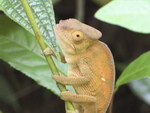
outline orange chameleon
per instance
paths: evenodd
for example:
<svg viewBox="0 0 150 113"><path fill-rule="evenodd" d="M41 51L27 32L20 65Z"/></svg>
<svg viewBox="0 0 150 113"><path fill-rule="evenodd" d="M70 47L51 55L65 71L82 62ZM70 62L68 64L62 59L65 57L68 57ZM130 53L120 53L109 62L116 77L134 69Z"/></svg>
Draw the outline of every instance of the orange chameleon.
<svg viewBox="0 0 150 113"><path fill-rule="evenodd" d="M68 76L67 77L60 75L62 76L54 76L53 78L58 82L62 84L68 85L72 85L75 89L77 93L77 94L73 93L69 91L62 92L60 97L64 100L66 101L70 101L74 103L76 108L79 112L80 113L105 113L108 107L111 100L114 87L115 74L114 63L112 55L107 45L100 41L97 40L102 36L101 32L94 28L82 23L79 21L75 19L68 19L66 20L62 20L57 24L55 28L55 32L61 48L65 57L65 59L69 66ZM72 113L68 111L67 111L67 113Z"/></svg>

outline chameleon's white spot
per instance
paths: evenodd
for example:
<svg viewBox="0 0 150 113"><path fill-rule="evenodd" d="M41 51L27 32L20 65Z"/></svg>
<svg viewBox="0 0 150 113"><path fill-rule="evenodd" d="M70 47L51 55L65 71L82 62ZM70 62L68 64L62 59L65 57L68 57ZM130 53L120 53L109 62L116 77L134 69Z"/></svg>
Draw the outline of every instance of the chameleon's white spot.
<svg viewBox="0 0 150 113"><path fill-rule="evenodd" d="M101 80L106 82L106 79L105 78L101 78Z"/></svg>

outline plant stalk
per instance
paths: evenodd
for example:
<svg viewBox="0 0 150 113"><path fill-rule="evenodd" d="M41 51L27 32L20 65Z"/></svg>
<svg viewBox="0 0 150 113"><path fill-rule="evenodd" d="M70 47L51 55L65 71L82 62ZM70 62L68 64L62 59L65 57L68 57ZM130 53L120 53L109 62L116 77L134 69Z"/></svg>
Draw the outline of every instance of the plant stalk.
<svg viewBox="0 0 150 113"><path fill-rule="evenodd" d="M44 39L37 24L33 14L32 10L29 5L27 0L21 0L22 2L22 4L29 20L33 29L36 39L37 39L40 46L43 52L46 48L47 48L47 46L45 42L44 43ZM47 61L50 68L50 71L51 69L53 75L59 75L59 72L52 58L52 56L48 55L44 55ZM75 113L75 109L72 103L70 102L66 102L67 108L69 110L73 111ZM57 83L57 85L61 92L66 91L67 91L66 87L64 87L66 86L59 83Z"/></svg>

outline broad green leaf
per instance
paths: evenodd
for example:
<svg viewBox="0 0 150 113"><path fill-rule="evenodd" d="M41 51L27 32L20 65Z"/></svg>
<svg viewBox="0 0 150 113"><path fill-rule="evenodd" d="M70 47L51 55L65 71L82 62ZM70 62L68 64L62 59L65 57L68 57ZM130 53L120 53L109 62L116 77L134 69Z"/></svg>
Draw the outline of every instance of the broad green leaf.
<svg viewBox="0 0 150 113"><path fill-rule="evenodd" d="M149 61L150 57L150 51L148 52L147 52L143 54L138 58L132 62L132 63L127 66L127 67L123 72L117 81L116 86L117 88L124 84L131 82L131 81L140 79L147 78L147 77L150 78L150 59Z"/></svg>
<svg viewBox="0 0 150 113"><path fill-rule="evenodd" d="M41 32L48 45L57 52L61 51L60 50L56 42L56 40L53 27L55 25L55 21L53 9L53 4L52 6L51 0L28 0L29 4L32 9L37 22ZM0 7L2 7L5 14L11 18L13 20L19 24L31 33L34 34L31 26L24 10L22 4L21 0L2 0L2 4L1 2Z"/></svg>
<svg viewBox="0 0 150 113"><path fill-rule="evenodd" d="M101 20L105 22L111 23L112 24L121 26L133 31L137 32L146 33L150 33L150 0L112 0L112 1L103 7L98 10L95 15L96 18Z"/></svg>
<svg viewBox="0 0 150 113"><path fill-rule="evenodd" d="M146 78L145 79L137 80L130 83L129 85L134 94L138 96L140 98L145 102L150 105L150 79Z"/></svg>
<svg viewBox="0 0 150 113"><path fill-rule="evenodd" d="M44 57L43 56L39 46L36 40L36 38L24 29L15 23L5 16L1 15L0 18L0 59L1 59L7 62L13 67L18 70L22 72L33 79L39 84L54 92L54 93L58 95L59 93L59 91L54 81L51 76L52 74ZM56 63L60 70L65 73L67 72L67 66L55 60Z"/></svg>

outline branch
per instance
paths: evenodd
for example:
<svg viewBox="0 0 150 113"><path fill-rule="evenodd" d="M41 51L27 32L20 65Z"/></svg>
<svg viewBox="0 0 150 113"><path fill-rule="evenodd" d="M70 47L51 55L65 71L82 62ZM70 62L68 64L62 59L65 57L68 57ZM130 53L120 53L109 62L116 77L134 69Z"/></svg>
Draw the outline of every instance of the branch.
<svg viewBox="0 0 150 113"><path fill-rule="evenodd" d="M47 48L47 46L45 42L44 43L44 39L41 33L37 24L33 15L32 9L30 7L27 0L21 0L22 2L22 4L29 20L33 29L36 39L37 39L40 46L43 52L46 48ZM52 58L53 57L49 55L45 55L45 57L47 61L50 68L50 71L51 69L53 75L59 75L59 72ZM66 103L68 110L70 110L74 112L75 112L75 109L72 103L70 102L66 102ZM57 85L61 92L66 91L67 91L66 87L64 85L57 83Z"/></svg>

